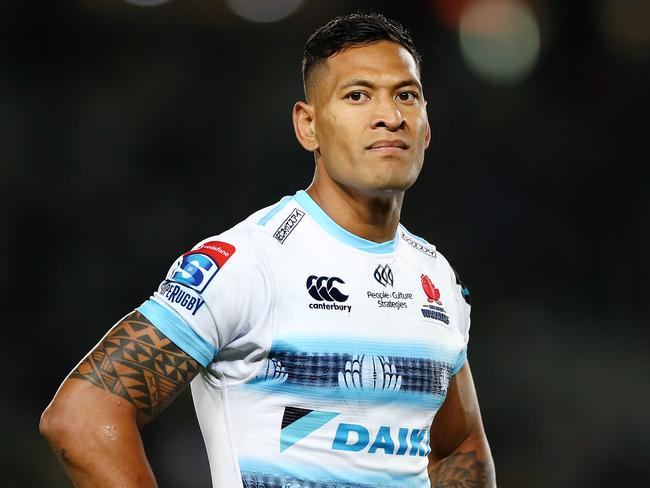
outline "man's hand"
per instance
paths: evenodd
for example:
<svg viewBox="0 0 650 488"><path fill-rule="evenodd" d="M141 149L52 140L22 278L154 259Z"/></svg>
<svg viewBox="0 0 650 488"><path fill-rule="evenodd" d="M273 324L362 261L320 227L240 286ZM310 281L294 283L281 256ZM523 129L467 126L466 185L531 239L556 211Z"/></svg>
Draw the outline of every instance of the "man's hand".
<svg viewBox="0 0 650 488"><path fill-rule="evenodd" d="M139 312L133 312L116 324L100 342L79 364L65 380L41 418L40 430L50 443L76 486L80 487L91 486L148 487L157 486L145 455L138 429L150 421L178 396L200 369L199 364L181 350L157 329Z"/></svg>
<svg viewBox="0 0 650 488"><path fill-rule="evenodd" d="M432 488L496 488L496 482L494 465L482 424L478 402L468 363L452 378L444 404L438 412L431 427L431 453L429 457L429 474Z"/></svg>

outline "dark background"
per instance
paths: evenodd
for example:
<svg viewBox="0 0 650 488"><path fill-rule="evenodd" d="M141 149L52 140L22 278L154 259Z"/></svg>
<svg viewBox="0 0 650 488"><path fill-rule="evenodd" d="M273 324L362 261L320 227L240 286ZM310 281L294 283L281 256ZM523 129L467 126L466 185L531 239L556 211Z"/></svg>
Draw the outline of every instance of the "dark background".
<svg viewBox="0 0 650 488"><path fill-rule="evenodd" d="M66 374L116 320L149 297L175 257L201 239L232 226L253 211L309 185L314 159L296 143L290 120L291 105L302 96L299 63L308 33L335 15L372 8L401 20L412 32L425 60L422 74L433 138L419 182L407 193L402 220L410 230L437 244L472 290L473 320L470 358L501 488L650 486L649 274L650 270L648 169L650 20L647 0L531 1L541 31L541 51L531 73L522 82L498 85L479 76L464 62L457 30L444 1L306 1L290 18L274 23L254 23L235 16L223 0L175 0L151 9L109 0L52 2L0 1L0 250L5 260L1 289L4 368L1 400L0 487L69 487L63 470L38 431L38 418ZM161 486L206 487L211 483L204 448L188 392L144 431L146 448Z"/></svg>

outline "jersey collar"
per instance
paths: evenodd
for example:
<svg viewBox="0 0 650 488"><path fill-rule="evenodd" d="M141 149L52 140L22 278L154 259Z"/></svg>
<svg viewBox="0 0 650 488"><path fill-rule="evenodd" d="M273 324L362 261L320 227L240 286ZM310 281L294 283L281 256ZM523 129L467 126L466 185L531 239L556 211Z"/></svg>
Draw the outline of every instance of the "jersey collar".
<svg viewBox="0 0 650 488"><path fill-rule="evenodd" d="M294 198L321 228L338 240L347 245L365 252L377 254L388 254L396 251L398 244L398 239L397 234L392 240L381 243L377 243L358 236L348 231L340 226L326 214L316 202L304 191L301 190L294 195Z"/></svg>

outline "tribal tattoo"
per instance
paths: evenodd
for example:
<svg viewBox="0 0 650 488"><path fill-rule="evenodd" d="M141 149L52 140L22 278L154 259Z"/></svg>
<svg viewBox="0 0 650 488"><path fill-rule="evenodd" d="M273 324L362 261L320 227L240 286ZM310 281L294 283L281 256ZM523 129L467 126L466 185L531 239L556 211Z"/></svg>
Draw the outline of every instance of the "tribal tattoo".
<svg viewBox="0 0 650 488"><path fill-rule="evenodd" d="M126 399L135 406L142 421L150 420L163 410L171 401L175 399L189 382L200 370L198 363L181 350L156 328L139 312L135 311L118 323L94 350L90 352L69 377L87 381L108 392Z"/></svg>
<svg viewBox="0 0 650 488"><path fill-rule="evenodd" d="M495 482L494 473L490 464L482 462L477 459L477 451L456 453L443 460L437 467L435 480L432 484L432 488L489 488L495 486Z"/></svg>

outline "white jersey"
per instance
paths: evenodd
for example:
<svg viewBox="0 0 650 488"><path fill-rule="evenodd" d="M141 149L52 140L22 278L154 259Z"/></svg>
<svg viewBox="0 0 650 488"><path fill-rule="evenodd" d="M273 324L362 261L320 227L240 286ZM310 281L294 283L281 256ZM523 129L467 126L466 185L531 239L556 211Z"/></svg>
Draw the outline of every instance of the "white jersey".
<svg viewBox="0 0 650 488"><path fill-rule="evenodd" d="M193 398L208 453L214 487L316 488L430 487L427 471L430 425L446 394L450 379L465 363L469 326L469 295L444 257L429 243L413 235L400 225L393 240L379 244L355 236L337 225L303 190L254 214L230 230L202 242L175 262L157 292L138 310L179 347L206 368L191 383Z"/></svg>

